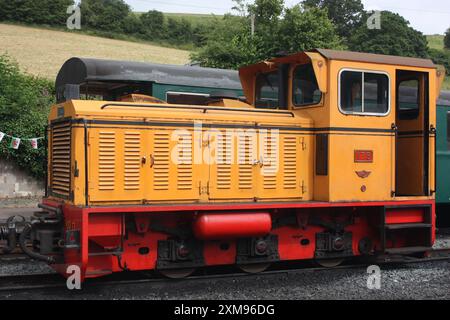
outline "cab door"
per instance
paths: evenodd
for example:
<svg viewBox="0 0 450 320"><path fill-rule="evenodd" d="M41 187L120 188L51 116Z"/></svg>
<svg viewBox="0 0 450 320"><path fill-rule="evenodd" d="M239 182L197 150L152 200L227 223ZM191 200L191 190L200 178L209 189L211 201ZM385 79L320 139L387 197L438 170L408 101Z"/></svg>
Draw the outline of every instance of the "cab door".
<svg viewBox="0 0 450 320"><path fill-rule="evenodd" d="M427 196L430 194L429 185L429 158L430 154L429 109L429 92L428 73L398 70L396 84L397 91L396 112L396 124L397 128L396 141L396 196Z"/></svg>

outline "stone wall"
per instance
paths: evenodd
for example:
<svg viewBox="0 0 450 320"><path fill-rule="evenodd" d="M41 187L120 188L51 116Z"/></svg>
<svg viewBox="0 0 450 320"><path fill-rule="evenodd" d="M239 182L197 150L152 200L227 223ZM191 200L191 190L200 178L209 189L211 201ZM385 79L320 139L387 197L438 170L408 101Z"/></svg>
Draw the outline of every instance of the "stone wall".
<svg viewBox="0 0 450 320"><path fill-rule="evenodd" d="M29 197L39 197L44 195L44 183L36 180L32 178L25 173L15 165L13 163L0 159L0 199L14 198Z"/></svg>

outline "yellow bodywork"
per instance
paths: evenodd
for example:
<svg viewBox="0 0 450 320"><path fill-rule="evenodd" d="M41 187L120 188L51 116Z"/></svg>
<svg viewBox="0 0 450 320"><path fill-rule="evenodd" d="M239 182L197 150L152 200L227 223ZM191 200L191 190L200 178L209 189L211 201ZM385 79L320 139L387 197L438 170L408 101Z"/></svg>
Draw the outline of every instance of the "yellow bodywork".
<svg viewBox="0 0 450 320"><path fill-rule="evenodd" d="M234 100L215 101L208 106L186 106L139 102L116 102L73 100L53 106L49 119L49 186L50 196L79 206L92 205L178 203L307 201L345 202L350 201L384 201L408 199L433 199L435 187L435 174L428 175L429 194L403 198L393 192L396 188L396 154L409 152L411 142L396 145L396 135L393 129L396 124L396 69L429 73L429 124L436 127L436 96L437 78L436 69L356 61L328 59L317 52L309 52L262 63L242 69L240 73L244 90L249 104ZM319 104L298 109L289 98L288 110L263 110L254 108L255 74L276 70L279 62L290 64L288 93L291 97L293 73L297 65L312 62L319 87L323 94ZM384 116L345 115L338 108L339 73L343 69L378 71L388 74L390 81L390 112ZM320 134L328 136L327 153L327 175L318 175L316 170L317 138ZM356 150L369 150L373 152L373 161L369 163L356 163L354 159ZM429 147L429 172L434 173L434 137L430 137ZM407 188L419 188L424 186L414 186L414 182L402 179ZM214 157L226 161L211 161ZM411 166L424 164L419 161Z"/></svg>

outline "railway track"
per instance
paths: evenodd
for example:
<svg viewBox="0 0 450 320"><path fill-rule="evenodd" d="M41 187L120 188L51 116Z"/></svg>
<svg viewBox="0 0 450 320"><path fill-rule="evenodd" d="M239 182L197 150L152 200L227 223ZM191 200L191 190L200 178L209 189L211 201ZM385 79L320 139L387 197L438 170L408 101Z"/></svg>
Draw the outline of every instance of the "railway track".
<svg viewBox="0 0 450 320"><path fill-rule="evenodd" d="M211 268L200 270L194 275L180 280L172 280L163 277L154 272L132 272L115 274L103 278L93 279L88 279L85 284L85 288L95 288L146 284L151 285L166 285L178 281L214 281L230 279L251 278L251 277L258 278L274 275L281 275L306 274L312 272L327 272L335 270L357 269L364 268L370 265L375 264L382 266L391 266L419 264L443 261L450 261L450 248L434 250L432 256L424 258L406 257L385 257L381 259L371 259L369 260L355 259L347 264L331 268L314 266L310 267L311 263L305 262L282 263L273 267L273 269L257 274L250 274L242 272L237 272L233 267L223 267ZM58 274L40 273L36 274L0 276L0 294L36 291L56 289L67 290L65 279Z"/></svg>

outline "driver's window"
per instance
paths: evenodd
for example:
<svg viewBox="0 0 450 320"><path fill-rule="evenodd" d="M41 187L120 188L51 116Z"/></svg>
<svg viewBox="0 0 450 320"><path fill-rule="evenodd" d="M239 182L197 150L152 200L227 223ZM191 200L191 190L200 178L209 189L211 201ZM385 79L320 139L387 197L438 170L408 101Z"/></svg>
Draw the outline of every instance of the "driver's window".
<svg viewBox="0 0 450 320"><path fill-rule="evenodd" d="M293 89L293 102L296 107L308 106L318 104L322 99L322 93L319 88L315 74L312 64L306 64L297 67L294 72Z"/></svg>
<svg viewBox="0 0 450 320"><path fill-rule="evenodd" d="M256 78L256 93L255 106L256 108L271 109L279 109L278 96L279 77L277 71L269 73L263 73L259 74Z"/></svg>

